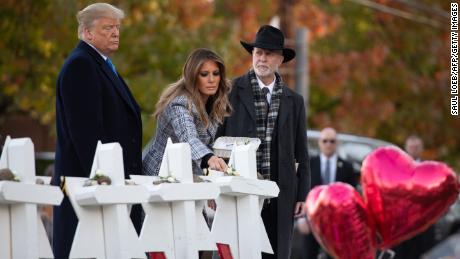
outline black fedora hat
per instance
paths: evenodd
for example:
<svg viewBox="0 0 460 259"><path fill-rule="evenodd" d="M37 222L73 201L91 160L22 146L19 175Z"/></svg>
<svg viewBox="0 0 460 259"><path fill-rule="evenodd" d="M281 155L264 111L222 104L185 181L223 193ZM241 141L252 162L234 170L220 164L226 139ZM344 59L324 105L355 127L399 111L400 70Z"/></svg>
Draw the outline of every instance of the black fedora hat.
<svg viewBox="0 0 460 259"><path fill-rule="evenodd" d="M248 52L252 54L254 47L271 50L282 50L284 58L283 63L287 62L291 60L295 57L295 51L292 49L284 47L284 35L281 30L269 25L262 25L259 29L256 35L255 41L251 43L240 41L242 45Z"/></svg>

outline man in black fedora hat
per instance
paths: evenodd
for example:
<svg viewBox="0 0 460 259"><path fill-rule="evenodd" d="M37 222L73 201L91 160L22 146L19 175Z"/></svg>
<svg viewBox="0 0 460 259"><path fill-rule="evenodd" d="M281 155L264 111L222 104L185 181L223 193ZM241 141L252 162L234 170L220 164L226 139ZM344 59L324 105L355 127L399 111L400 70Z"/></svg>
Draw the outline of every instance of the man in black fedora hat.
<svg viewBox="0 0 460 259"><path fill-rule="evenodd" d="M295 51L284 46L284 35L280 30L272 26L264 25L259 30L256 35L255 41L251 43L241 42L243 46L252 56L252 68L244 75L235 79L229 98L233 109L232 115L225 120L218 134L222 136L249 137L261 139L261 143L257 152L257 170L265 178L276 182L280 189L279 197L265 201L261 214L275 255L263 254L263 258L274 258L287 259L290 255L293 224L294 218L304 216L303 205L310 183L310 173L307 150L305 143L305 112L303 98L298 94L286 87L277 71L280 65L291 60L295 57Z"/></svg>

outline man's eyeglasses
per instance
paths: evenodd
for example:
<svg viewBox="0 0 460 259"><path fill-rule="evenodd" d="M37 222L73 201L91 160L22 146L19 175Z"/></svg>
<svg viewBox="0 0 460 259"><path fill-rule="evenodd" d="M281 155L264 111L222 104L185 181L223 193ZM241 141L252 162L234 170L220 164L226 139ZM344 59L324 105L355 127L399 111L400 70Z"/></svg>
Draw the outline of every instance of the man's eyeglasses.
<svg viewBox="0 0 460 259"><path fill-rule="evenodd" d="M325 144L329 142L329 143L334 144L335 144L336 140L334 139L324 139L320 140Z"/></svg>

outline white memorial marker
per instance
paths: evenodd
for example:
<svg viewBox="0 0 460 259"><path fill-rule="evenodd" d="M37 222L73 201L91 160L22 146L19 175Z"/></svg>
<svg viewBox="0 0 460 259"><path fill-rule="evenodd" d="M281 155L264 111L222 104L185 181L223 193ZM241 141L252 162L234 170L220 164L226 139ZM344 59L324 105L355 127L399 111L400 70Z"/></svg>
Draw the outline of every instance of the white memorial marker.
<svg viewBox="0 0 460 259"><path fill-rule="evenodd" d="M256 155L258 144L237 145L233 143L232 153L230 157L229 165L235 169L239 176L207 177L202 177L210 180L215 183L219 184L221 188L221 194L217 201L217 207L211 232L212 238L218 243L229 245L233 258L237 258L244 259L249 258L254 259L261 258L261 252L269 253L273 253L260 213L265 198L278 197L279 189L275 182L271 181L257 179Z"/></svg>
<svg viewBox="0 0 460 259"><path fill-rule="evenodd" d="M183 143L173 144L169 138L164 154L159 174L162 178L171 177L177 179L180 183L162 183L157 185L151 184L160 177L152 176L138 176L132 175L131 178L137 183L142 184L148 188L149 194L148 202L142 204L144 210L146 215L140 237L146 251L151 252L163 252L168 259L180 259L185 258L189 259L198 258L198 251L207 250L216 250L215 242L211 239L210 232L202 213L205 201L209 199L215 199L219 193L219 189L218 185L211 183L193 183L192 163L190 147L188 143Z"/></svg>
<svg viewBox="0 0 460 259"><path fill-rule="evenodd" d="M59 205L63 199L63 195L60 189L56 186L42 185L36 184L35 167L34 146L30 138L24 138L12 139L8 136L4 145L0 160L0 169L8 168L19 178L19 182L9 181L0 181L0 258L11 258L15 259L32 258L54 258L51 248L43 223L37 210L37 204L50 205Z"/></svg>
<svg viewBox="0 0 460 259"><path fill-rule="evenodd" d="M123 259L132 258L146 258L146 256L129 215L128 204L134 204L146 202L147 193L144 187L136 185L125 185L122 149L118 143L103 144L99 141L97 146L91 171L90 178L94 177L97 170L111 179L111 185L105 185L83 186L87 178L71 177L66 177L66 191L79 220L70 253L69 258Z"/></svg>

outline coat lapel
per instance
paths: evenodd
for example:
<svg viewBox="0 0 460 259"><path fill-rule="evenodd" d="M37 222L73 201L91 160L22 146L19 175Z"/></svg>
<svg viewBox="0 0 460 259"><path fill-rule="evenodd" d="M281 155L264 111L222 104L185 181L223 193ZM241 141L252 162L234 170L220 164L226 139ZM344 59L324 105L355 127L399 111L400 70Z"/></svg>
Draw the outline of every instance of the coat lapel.
<svg viewBox="0 0 460 259"><path fill-rule="evenodd" d="M311 188L322 184L321 170L320 161L320 157L318 156L316 156L312 158L310 166L311 166Z"/></svg>
<svg viewBox="0 0 460 259"><path fill-rule="evenodd" d="M128 95L128 91L129 91L125 85L123 85L121 77L117 77L109 67L104 63L100 64L104 72L109 78L111 80L114 85L116 90L120 95L122 98L128 105L131 108L135 114L137 114L136 110L133 104Z"/></svg>
<svg viewBox="0 0 460 259"><path fill-rule="evenodd" d="M210 116L207 114L204 115L208 118L209 122L208 128L206 128L205 124L201 120L200 115L195 104L192 103L192 114L196 123L196 127L201 140L209 139L210 141L209 142L205 142L205 144L208 144L214 142L214 138L215 138L218 126L218 123L212 121ZM188 97L186 97L187 99L188 101Z"/></svg>
<svg viewBox="0 0 460 259"><path fill-rule="evenodd" d="M294 110L292 108L293 102L291 93L286 90L286 87L283 87L283 92L280 101L279 113L278 116L279 116L278 123L278 128L279 132L282 132L283 127L290 112L290 111Z"/></svg>
<svg viewBox="0 0 460 259"><path fill-rule="evenodd" d="M240 91L238 93L240 99L245 107L251 118L254 122L255 124L256 120L255 109L254 100L252 88L249 78L249 73L244 78L245 82L241 84L239 84Z"/></svg>
<svg viewBox="0 0 460 259"><path fill-rule="evenodd" d="M336 176L335 181L344 181L344 177L343 164L342 160L339 157L337 160L336 172Z"/></svg>
<svg viewBox="0 0 460 259"><path fill-rule="evenodd" d="M108 66L100 54L89 45L83 41L80 41L78 47L83 49L89 53L100 65L105 75L110 79L114 86L114 87L118 93L136 115L140 114L139 113L128 95L129 89L124 85L124 82L121 77L117 77L113 72Z"/></svg>

